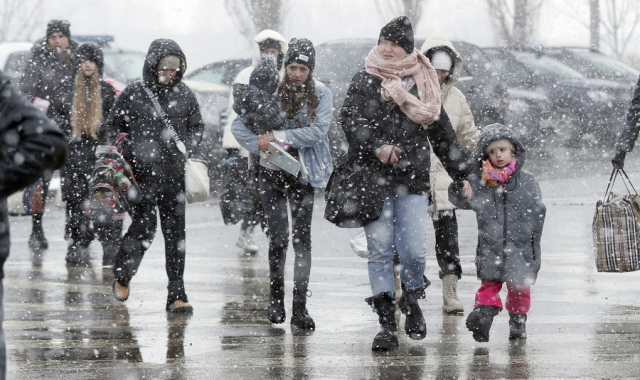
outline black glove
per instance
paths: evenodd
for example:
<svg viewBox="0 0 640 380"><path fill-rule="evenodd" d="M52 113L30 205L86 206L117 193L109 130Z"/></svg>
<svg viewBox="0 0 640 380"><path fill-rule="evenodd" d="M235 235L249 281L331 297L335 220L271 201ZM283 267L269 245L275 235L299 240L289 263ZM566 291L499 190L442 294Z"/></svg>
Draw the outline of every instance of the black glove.
<svg viewBox="0 0 640 380"><path fill-rule="evenodd" d="M626 151L622 150L618 150L616 154L612 160L612 162L614 169L623 169L625 157L626 155Z"/></svg>

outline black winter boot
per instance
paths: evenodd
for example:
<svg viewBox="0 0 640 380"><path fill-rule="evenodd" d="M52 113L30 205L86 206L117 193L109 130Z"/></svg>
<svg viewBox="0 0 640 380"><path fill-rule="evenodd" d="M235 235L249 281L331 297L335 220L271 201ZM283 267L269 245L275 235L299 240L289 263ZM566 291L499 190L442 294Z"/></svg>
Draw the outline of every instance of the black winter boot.
<svg viewBox="0 0 640 380"><path fill-rule="evenodd" d="M488 342L490 329L493 321L494 316L498 314L500 310L497 306L479 305L469 314L466 320L466 326L473 334L473 338L478 342Z"/></svg>
<svg viewBox="0 0 640 380"><path fill-rule="evenodd" d="M42 223L43 217L43 213L33 213L32 216L32 231L28 243L29 247L34 250L45 250L49 248L48 241L45 236Z"/></svg>
<svg viewBox="0 0 640 380"><path fill-rule="evenodd" d="M390 292L385 292L366 299L367 303L375 308L379 317L380 331L374 338L372 346L372 351L388 351L398 347L397 328L395 317L395 294Z"/></svg>
<svg viewBox="0 0 640 380"><path fill-rule="evenodd" d="M284 322L286 318L286 314L284 304L284 279L272 279L270 285L270 298L269 305L267 309L268 318L270 322L276 324L280 324Z"/></svg>
<svg viewBox="0 0 640 380"><path fill-rule="evenodd" d="M103 251L102 268L112 268L115 263L116 258L120 247L120 244L116 242L107 242L102 242Z"/></svg>
<svg viewBox="0 0 640 380"><path fill-rule="evenodd" d="M401 311L406 316L404 329L407 335L414 340L420 340L425 338L427 332L426 325L421 309L418 303L418 299L425 299L426 295L424 289L408 290L404 289L404 284L402 284L402 297L400 303Z"/></svg>
<svg viewBox="0 0 640 380"><path fill-rule="evenodd" d="M308 311L306 307L306 292L294 286L293 295L293 304L291 321L291 325L300 329L307 330L315 330L315 323L313 319L309 316Z"/></svg>
<svg viewBox="0 0 640 380"><path fill-rule="evenodd" d="M72 243L68 248L65 260L68 265L73 266L90 266L89 259L89 252L88 248L76 243Z"/></svg>
<svg viewBox="0 0 640 380"><path fill-rule="evenodd" d="M509 313L510 318L509 323L510 330L509 339L527 339L526 326L527 314L517 314L510 312Z"/></svg>

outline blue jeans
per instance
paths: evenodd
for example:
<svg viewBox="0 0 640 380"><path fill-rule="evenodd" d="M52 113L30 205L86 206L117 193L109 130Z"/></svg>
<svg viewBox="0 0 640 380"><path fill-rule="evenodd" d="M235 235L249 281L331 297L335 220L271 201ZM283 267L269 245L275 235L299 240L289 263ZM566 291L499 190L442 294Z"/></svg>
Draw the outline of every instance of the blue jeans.
<svg viewBox="0 0 640 380"><path fill-rule="evenodd" d="M421 289L425 287L424 274L426 263L426 230L428 215L428 199L426 195L396 195L389 192L386 196L380 218L365 227L369 254L368 267L370 284L373 296L383 292L395 292L393 271L394 261L394 252L398 253L401 268L400 277L407 290Z"/></svg>

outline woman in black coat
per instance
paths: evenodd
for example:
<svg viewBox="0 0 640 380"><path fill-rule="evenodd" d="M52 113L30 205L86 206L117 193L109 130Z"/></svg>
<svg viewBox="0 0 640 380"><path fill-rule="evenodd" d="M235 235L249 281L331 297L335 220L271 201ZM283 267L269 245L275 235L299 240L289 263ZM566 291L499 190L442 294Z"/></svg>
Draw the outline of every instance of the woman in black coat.
<svg viewBox="0 0 640 380"><path fill-rule="evenodd" d="M181 81L186 68L186 58L182 50L174 40L159 39L152 42L148 51L143 69L143 78L128 86L119 96L107 119L106 125L112 138L121 133L129 133L129 143L124 155L130 162L142 194L142 200L131 209L132 223L125 235L114 265L114 293L117 300L125 301L129 296L129 285L156 233L158 208L160 215L162 232L165 239L166 270L169 279L166 311L190 313L194 310L188 301L184 285L184 277L186 246L185 217L185 169L186 157L179 149L167 125L154 104L156 100L176 134L185 146L189 156L196 152L201 139L204 126L196 97L186 84Z"/></svg>
<svg viewBox="0 0 640 380"><path fill-rule="evenodd" d="M103 266L112 267L118 248L122 230L122 220L125 215L116 215L106 212L92 212L90 217L85 208L89 195L89 180L95 165L95 151L97 146L108 142L102 125L115 101L115 91L113 87L101 79L104 63L102 50L98 46L91 44L84 44L77 49L74 59L76 66L76 73L73 81L64 82L56 89L59 95L54 99L50 107L50 114L66 135L69 142L70 154L66 164L61 171L63 200L66 201L66 214L65 235L69 242L66 258L67 263L74 265L85 263L88 256L88 248L94 237L94 232L91 226L91 219L103 248Z"/></svg>
<svg viewBox="0 0 640 380"><path fill-rule="evenodd" d="M408 18L400 17L393 20L381 30L378 46L374 47L365 60L365 70L354 75L341 111L340 120L349 144L348 161L354 170L361 172L362 183L355 184L366 191L358 201L356 216L351 226L364 225L370 254L368 264L370 282L373 296L367 300L377 311L382 329L374 339L372 350L387 350L397 347L395 314L394 253L398 253L402 269L400 273L403 290L401 305L406 314L405 332L413 339L423 339L426 335L426 325L417 299L425 298L425 290L429 283L424 275L426 258L426 230L429 189L430 144L451 175L457 178L464 174L455 163L466 158L465 150L457 142L455 134L447 116L441 106L439 86L435 71L426 58L414 48L413 31Z"/></svg>
<svg viewBox="0 0 640 380"><path fill-rule="evenodd" d="M51 20L47 25L46 36L35 43L31 50L31 54L22 77L19 83L18 88L33 104L51 117L50 105L59 95L58 88L65 83L72 82L74 72L73 56L79 44L71 39L70 24L67 20ZM43 210L32 210L32 231L29 241L29 246L35 251L43 250L48 248L48 241L45 236L42 225L44 205L51 177L43 177L41 194Z"/></svg>

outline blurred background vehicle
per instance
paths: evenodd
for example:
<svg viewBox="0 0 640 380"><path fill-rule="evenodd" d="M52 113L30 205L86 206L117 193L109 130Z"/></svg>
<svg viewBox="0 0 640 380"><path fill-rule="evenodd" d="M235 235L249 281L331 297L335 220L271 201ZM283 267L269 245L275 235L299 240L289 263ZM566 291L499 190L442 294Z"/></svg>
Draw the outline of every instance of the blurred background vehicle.
<svg viewBox="0 0 640 380"><path fill-rule="evenodd" d="M231 86L238 73L245 68L251 65L252 61L250 58L242 58L238 59L231 59L210 63L190 71L185 75L185 79L218 84L227 86Z"/></svg>
<svg viewBox="0 0 640 380"><path fill-rule="evenodd" d="M226 152L222 147L223 130L227 119L227 109L231 92L231 85L240 71L251 65L251 58L242 58L213 62L187 72L183 80L195 93L200 105L205 128L200 151L209 159L209 171L212 191L218 191L221 183L222 175L220 164L226 157Z"/></svg>
<svg viewBox="0 0 640 380"><path fill-rule="evenodd" d="M20 79L24 70L26 63L30 56L30 50L33 45L31 42L4 42L0 44L0 69L11 78L14 84Z"/></svg>
<svg viewBox="0 0 640 380"><path fill-rule="evenodd" d="M494 73L511 89L515 89L531 91L548 97L550 106L550 118L545 120L541 130L545 135L544 140L577 147L587 135L591 143L611 144L615 136L631 98L626 86L611 80L587 78L579 72L551 57L534 50L520 50L501 48L484 48L490 57Z"/></svg>
<svg viewBox="0 0 640 380"><path fill-rule="evenodd" d="M607 56L600 52L580 47L543 47L542 52L547 55L559 60L582 74L588 78L603 79L616 81L630 84L632 93L640 75L640 71L612 57Z"/></svg>

